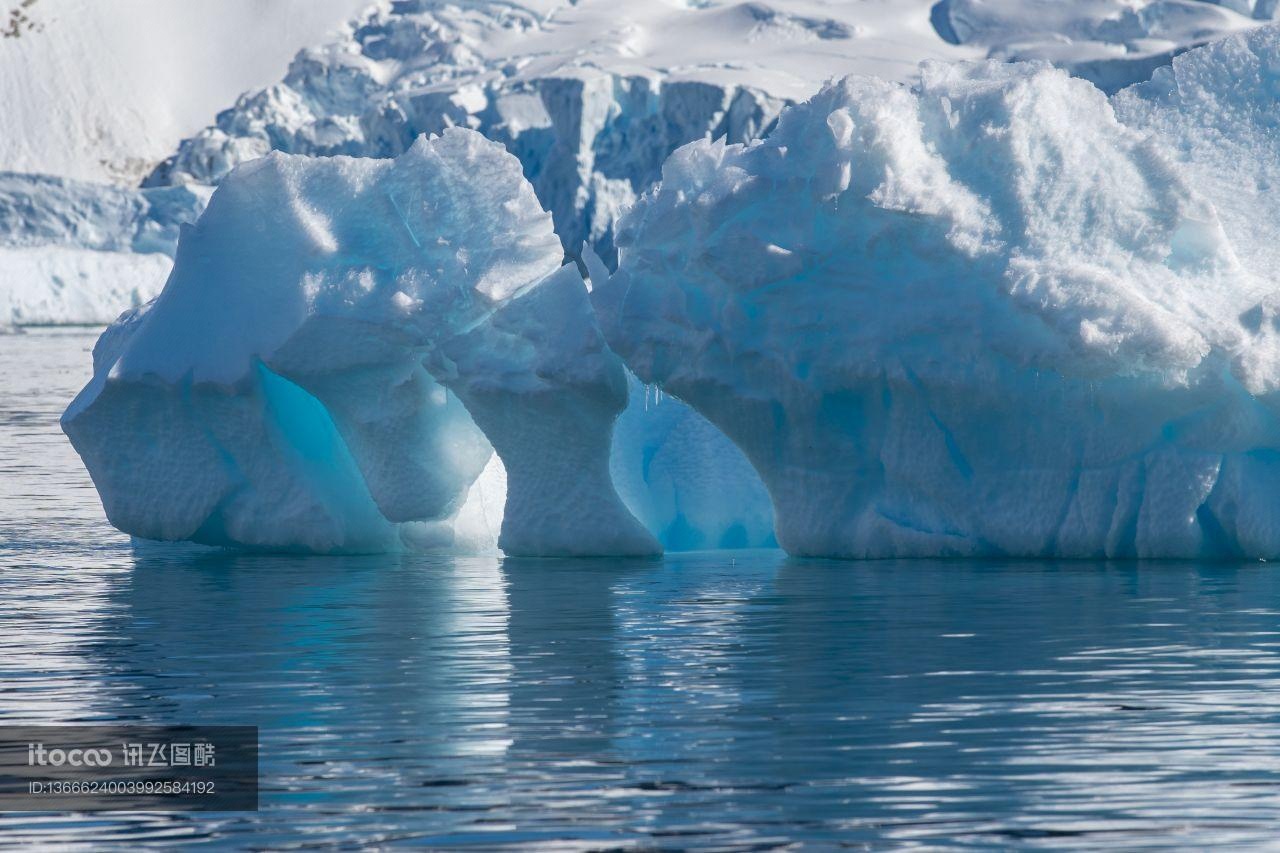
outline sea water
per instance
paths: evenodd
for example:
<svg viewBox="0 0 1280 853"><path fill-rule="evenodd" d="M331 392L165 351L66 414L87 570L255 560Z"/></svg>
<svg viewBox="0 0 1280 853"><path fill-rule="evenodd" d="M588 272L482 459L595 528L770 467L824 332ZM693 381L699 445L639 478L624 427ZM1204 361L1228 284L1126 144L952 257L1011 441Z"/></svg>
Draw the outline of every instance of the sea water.
<svg viewBox="0 0 1280 853"><path fill-rule="evenodd" d="M798 843L884 847L1198 847L1273 844L1280 810L1280 572L1266 564L906 561L865 563L794 560L774 551L672 554L659 561L288 557L135 545L107 524L87 475L57 426L57 416L88 376L94 330L32 330L0 337L0 724L101 722L259 725L262 808L249 813L0 814L0 845L119 847L191 841L214 847L382 846L757 849Z"/></svg>

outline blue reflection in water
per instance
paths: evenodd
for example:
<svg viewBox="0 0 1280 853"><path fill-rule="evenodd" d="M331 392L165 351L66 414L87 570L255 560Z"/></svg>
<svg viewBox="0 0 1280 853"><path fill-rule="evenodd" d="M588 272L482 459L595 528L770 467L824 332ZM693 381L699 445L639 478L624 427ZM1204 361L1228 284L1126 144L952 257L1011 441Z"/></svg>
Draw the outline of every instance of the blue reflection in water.
<svg viewBox="0 0 1280 853"><path fill-rule="evenodd" d="M661 562L262 557L175 548L134 550L106 525L83 472L52 421L83 373L87 336L42 334L0 339L0 714L0 722L125 721L255 724L262 728L263 810L253 815L0 816L0 843L117 846L199 839L217 846L272 848L342 844L582 847L768 847L792 840L889 846L1267 846L1273 842L1280 787L1279 578L1268 565L792 561L775 552L675 555Z"/></svg>

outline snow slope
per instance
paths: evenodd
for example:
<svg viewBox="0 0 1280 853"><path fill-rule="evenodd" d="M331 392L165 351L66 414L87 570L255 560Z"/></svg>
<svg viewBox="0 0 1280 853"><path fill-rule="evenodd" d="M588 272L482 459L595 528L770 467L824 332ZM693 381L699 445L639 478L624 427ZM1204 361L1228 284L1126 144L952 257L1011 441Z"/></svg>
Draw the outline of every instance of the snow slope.
<svg viewBox="0 0 1280 853"><path fill-rule="evenodd" d="M22 9L29 21L14 37L0 38L0 171L41 173L88 181L134 183L187 136L195 132L243 92L278 78L298 49L324 41L367 4L369 0L218 0L214 2L183 2L179 0L38 0ZM19 0L0 0L0 13L16 7Z"/></svg>

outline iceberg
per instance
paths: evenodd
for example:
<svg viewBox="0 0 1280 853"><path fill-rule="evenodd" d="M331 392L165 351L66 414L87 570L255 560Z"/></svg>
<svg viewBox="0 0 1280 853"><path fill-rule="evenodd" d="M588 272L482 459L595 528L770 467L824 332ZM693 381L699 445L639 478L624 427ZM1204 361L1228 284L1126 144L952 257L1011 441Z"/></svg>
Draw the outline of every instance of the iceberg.
<svg viewBox="0 0 1280 853"><path fill-rule="evenodd" d="M1251 236L1256 192L1237 192L1257 171L1229 163L1276 117L1273 103L1238 106L1253 123L1200 138L1197 125L1233 122L1188 88L1201 84L1230 101L1262 71L1239 44L1213 49L1238 60L1210 76L1213 54L1190 53L1148 91L1143 130L1123 124L1103 91L1044 63L925 64L914 88L866 77L849 77L785 112L766 140L744 145L705 140L682 147L664 165L662 179L618 225L619 268L591 292L606 338L639 378L690 404L741 448L769 489L779 543L793 554L859 558L917 556L1159 557L1274 557L1280 554L1280 425L1276 420L1280 325L1261 236ZM1195 177L1220 173L1221 189L1202 193ZM1201 165L1184 179L1177 157ZM1238 143L1214 154L1219 135ZM1232 84L1243 63L1254 76Z"/></svg>
<svg viewBox="0 0 1280 853"><path fill-rule="evenodd" d="M763 140L700 139L674 151L654 184L616 219L617 269L592 252L590 231L574 230L586 276L572 263L512 144L457 127L416 141L394 160L269 154L231 169L194 226L182 226L172 274L160 297L123 315L94 348L94 378L64 414L63 426L88 465L113 524L143 538L327 553L416 549L520 555L646 555L669 549L781 546L796 555L853 558L940 556L1227 558L1280 556L1280 305L1271 282L1279 251L1259 224L1276 218L1275 68L1280 68L1280 28L1263 28L1180 56L1148 82L1112 96L1046 62L925 63L913 85L853 75L784 110Z"/></svg>
<svg viewBox="0 0 1280 853"><path fill-rule="evenodd" d="M199 221L182 232L172 273L159 298L122 316L94 347L94 378L65 412L62 426L85 461L113 525L140 538L325 553L423 549L476 551L496 515L484 502L506 486L498 548L515 555L653 554L661 547L620 502L609 475L611 428L627 401L626 374L596 327L584 282L574 266L561 267L561 246L514 157L474 132L454 128L433 139L421 138L398 159L313 158L274 154L234 170L220 185Z"/></svg>

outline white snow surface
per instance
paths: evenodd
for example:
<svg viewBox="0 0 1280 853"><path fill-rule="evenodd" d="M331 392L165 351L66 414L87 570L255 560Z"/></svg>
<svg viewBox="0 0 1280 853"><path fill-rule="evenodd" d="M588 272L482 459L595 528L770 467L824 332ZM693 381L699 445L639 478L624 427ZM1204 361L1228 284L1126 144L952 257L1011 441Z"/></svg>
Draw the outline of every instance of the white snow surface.
<svg viewBox="0 0 1280 853"><path fill-rule="evenodd" d="M4 105L0 143L0 170L48 174L85 181L134 183L186 136L192 134L245 91L277 79L297 50L326 40L367 4L368 0L218 0L212 3L171 0L37 0L21 8L29 22L0 40L0 104ZM0 2L5 18L19 0Z"/></svg>
<svg viewBox="0 0 1280 853"><path fill-rule="evenodd" d="M607 338L638 376L691 404L743 449L773 496L779 543L795 554L858 557L965 555L1168 557L1280 556L1276 403L1278 333L1273 319L1273 268L1252 265L1269 233L1256 192L1233 200L1242 213L1252 202L1255 218L1232 225L1177 167L1167 138L1124 126L1101 91L1046 65L927 65L914 88L853 76L787 112L765 142L738 146L703 140L684 147L665 164L662 183L622 220L620 270L592 291ZM1220 67L1219 54L1260 64L1236 43L1191 54L1174 69L1253 117L1259 133L1278 114L1261 91L1241 102L1238 63ZM1149 125L1185 129L1184 156L1225 171L1232 150L1212 160L1212 135L1198 141L1213 100L1181 86L1184 98L1157 101L1169 114Z"/></svg>
<svg viewBox="0 0 1280 853"><path fill-rule="evenodd" d="M63 426L90 470L113 525L143 538L319 552L384 551L407 547L469 552L493 546L492 522L502 518L496 544L509 554L650 554L661 548L623 506L609 479L612 422L626 405L626 374L595 326L584 283L573 266L560 267L561 249L516 160L477 134L457 129L418 143L396 160L270 156L235 171L217 190L203 216L180 240L173 273L160 297L109 327L94 350L95 377L64 414ZM498 515L492 503L505 477L505 511Z"/></svg>

